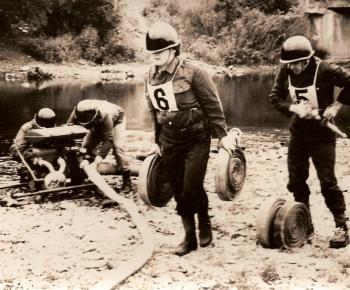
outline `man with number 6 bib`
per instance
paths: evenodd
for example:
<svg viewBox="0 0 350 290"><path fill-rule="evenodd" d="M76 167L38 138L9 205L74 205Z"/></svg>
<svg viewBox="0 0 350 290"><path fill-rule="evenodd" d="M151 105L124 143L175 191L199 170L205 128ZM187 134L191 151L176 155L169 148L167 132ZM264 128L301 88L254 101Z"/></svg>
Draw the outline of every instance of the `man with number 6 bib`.
<svg viewBox="0 0 350 290"><path fill-rule="evenodd" d="M157 22L148 31L146 37L146 47L151 57L153 64L144 77L145 83L146 96L155 130L155 144L152 151L162 155L165 169L166 180L173 191L176 204L176 211L181 216L185 234L184 240L175 250L176 255L183 256L197 249L197 242L195 220L195 214L198 214L199 242L201 247L207 247L212 241L212 234L210 218L208 212L208 197L203 185L210 151L211 135L219 138L218 146L222 147L230 153L235 149L235 145L230 143L227 134L225 119L221 102L214 84L210 76L201 67L189 60L180 58L180 41L176 31L169 23Z"/></svg>
<svg viewBox="0 0 350 290"><path fill-rule="evenodd" d="M334 169L335 165L336 134L326 124L332 121L343 104L350 105L350 73L339 66L322 60L315 56L310 41L302 36L294 36L289 38L283 43L280 60L281 66L278 72L271 92L269 96L270 102L276 109L288 117L294 116L290 126L290 139L288 151L288 161L289 181L287 187L289 191L293 193L295 201L304 203L309 208L309 200L310 190L306 181L309 176L309 160L311 156L321 187L321 192L329 209L333 215L336 228L335 234L328 245L332 248L343 248L349 243L348 228L346 223L347 219L345 213L346 207L343 193L338 187ZM335 86L343 88L336 101L333 95ZM310 235L313 235L313 226L311 221ZM313 118L319 114L322 118ZM286 97L290 96L291 100Z"/></svg>

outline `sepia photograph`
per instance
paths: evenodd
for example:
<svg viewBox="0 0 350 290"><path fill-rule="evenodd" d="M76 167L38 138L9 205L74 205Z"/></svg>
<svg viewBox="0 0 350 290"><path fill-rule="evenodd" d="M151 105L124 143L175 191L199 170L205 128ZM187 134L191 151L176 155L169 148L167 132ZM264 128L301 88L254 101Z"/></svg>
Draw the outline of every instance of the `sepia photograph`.
<svg viewBox="0 0 350 290"><path fill-rule="evenodd" d="M0 211L0 290L319 290L345 290L350 288L350 10L350 0L0 0Z"/></svg>

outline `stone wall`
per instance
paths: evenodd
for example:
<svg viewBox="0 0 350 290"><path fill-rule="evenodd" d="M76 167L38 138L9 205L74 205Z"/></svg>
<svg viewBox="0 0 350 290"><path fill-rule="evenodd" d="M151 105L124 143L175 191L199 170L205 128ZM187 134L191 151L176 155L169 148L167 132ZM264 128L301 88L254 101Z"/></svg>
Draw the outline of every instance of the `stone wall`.
<svg viewBox="0 0 350 290"><path fill-rule="evenodd" d="M337 62L350 61L350 0L328 0L326 1L322 0L318 1L314 0L301 0L304 11L308 14L313 34L313 39L319 47L324 49L329 52L328 58Z"/></svg>

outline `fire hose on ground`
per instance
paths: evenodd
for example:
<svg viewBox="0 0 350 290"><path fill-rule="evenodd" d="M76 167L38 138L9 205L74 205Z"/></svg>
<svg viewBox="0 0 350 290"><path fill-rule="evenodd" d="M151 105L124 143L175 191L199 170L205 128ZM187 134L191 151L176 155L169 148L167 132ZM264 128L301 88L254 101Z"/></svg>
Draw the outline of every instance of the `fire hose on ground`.
<svg viewBox="0 0 350 290"><path fill-rule="evenodd" d="M95 169L91 167L88 161L85 160L80 163L81 168L83 169L90 180L108 197L124 207L130 216L133 222L139 230L144 242L136 251L134 255L127 261L119 264L118 268L109 271L108 275L106 277L91 288L92 290L111 289L116 286L130 276L143 267L153 255L154 245L153 235L148 226L147 222L144 221L139 214L136 205L131 201L117 194L108 184L105 180Z"/></svg>
<svg viewBox="0 0 350 290"><path fill-rule="evenodd" d="M17 202L12 198L19 198L36 195L40 197L45 194L77 189L95 185L107 197L124 207L141 234L143 243L126 262L121 262L116 269L109 270L107 276L92 287L93 290L110 289L114 288L143 267L153 257L154 245L153 235L148 226L147 222L142 219L135 204L131 201L117 194L101 175L114 175L123 174L118 169L117 165L113 164L101 163L95 170L86 159L79 163L79 167L84 171L90 182L86 184L79 178L80 174L75 168L76 164L69 164L72 160L66 156L64 160L59 154L60 150L54 150L50 148L38 149L36 153L30 156L30 161L36 166L46 167L49 171L44 178L38 172L34 171L19 150L16 148L23 164L29 172L20 176L27 182L0 187L0 189L13 188L23 188L27 192L17 194L12 191L9 202ZM238 128L233 128L228 134L236 146L236 150L229 155L223 148L219 149L215 173L215 180L217 193L221 200L230 201L235 200L242 190L246 175L246 161L243 150L239 145L242 133ZM173 193L164 175L164 166L161 156L157 154L148 154L140 166L130 167L130 174L138 177L138 192L143 202L152 207L163 207L172 199ZM60 149L68 147L67 143L71 138L83 135L85 128L67 126L53 128L35 129L30 132L29 141L33 144L48 141L59 140ZM51 164L56 157L60 157L57 160L58 170ZM67 178L64 173L68 167ZM75 181L72 183L73 177Z"/></svg>

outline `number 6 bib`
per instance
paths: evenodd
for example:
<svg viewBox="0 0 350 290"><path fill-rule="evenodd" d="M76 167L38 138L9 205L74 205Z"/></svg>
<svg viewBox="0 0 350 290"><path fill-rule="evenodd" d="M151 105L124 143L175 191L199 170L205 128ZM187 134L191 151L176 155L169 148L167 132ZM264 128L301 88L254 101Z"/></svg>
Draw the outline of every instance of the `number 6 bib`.
<svg viewBox="0 0 350 290"><path fill-rule="evenodd" d="M173 89L173 80L181 64L179 64L171 80L163 84L153 86L148 83L148 85L147 85L150 98L154 107L155 108L162 111L178 111L178 109L175 96Z"/></svg>
<svg viewBox="0 0 350 290"><path fill-rule="evenodd" d="M148 90L150 98L154 107L159 110L164 111L178 111L178 110L175 97L173 90L173 86L172 81L170 81L163 84L155 86L152 86L148 84Z"/></svg>

